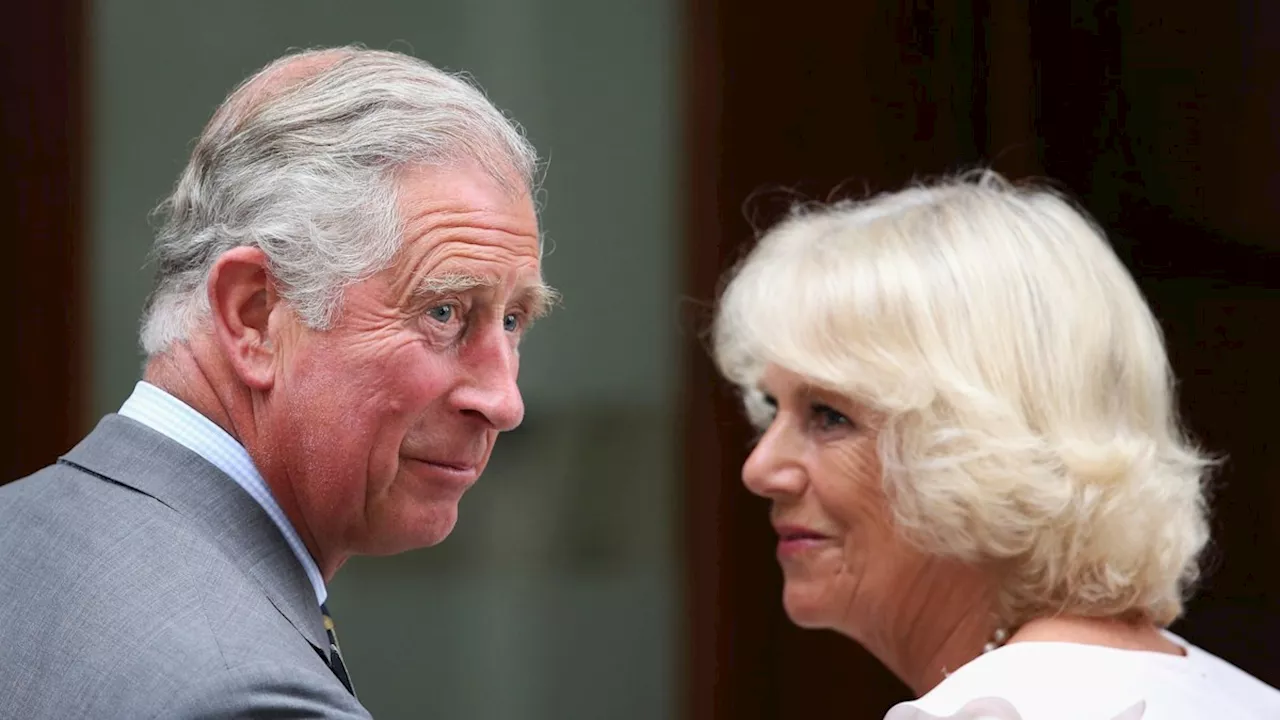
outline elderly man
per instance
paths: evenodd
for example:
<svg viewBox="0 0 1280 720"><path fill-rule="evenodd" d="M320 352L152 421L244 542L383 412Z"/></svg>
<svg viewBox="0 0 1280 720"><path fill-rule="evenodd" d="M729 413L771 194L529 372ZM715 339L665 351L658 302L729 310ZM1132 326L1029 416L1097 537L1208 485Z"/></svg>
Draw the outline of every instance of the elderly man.
<svg viewBox="0 0 1280 720"><path fill-rule="evenodd" d="M273 62L233 92L207 125L169 201L157 244L158 284L143 318L144 377L122 408L55 464L0 490L0 716L27 718L368 717L355 697L325 606L327 582L353 554L393 554L438 543L452 531L461 495L480 477L499 433L519 425L524 410L516 382L521 337L551 299L541 277L539 232L531 192L536 156L520 132L473 87L412 57L343 47L299 54Z"/></svg>

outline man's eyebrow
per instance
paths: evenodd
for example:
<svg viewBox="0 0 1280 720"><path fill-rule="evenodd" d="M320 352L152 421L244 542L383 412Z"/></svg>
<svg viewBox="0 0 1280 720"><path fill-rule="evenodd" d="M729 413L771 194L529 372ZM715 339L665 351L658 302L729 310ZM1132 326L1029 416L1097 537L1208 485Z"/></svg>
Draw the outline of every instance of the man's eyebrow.
<svg viewBox="0 0 1280 720"><path fill-rule="evenodd" d="M525 308L527 313L534 319L546 316L559 301L560 295L557 291L545 283L539 283L521 288L515 295L515 302Z"/></svg>
<svg viewBox="0 0 1280 720"><path fill-rule="evenodd" d="M493 287L494 282L488 278L462 273L449 273L440 275L429 276L421 280L414 289L413 296L429 299L444 295L464 293L479 288Z"/></svg>
<svg viewBox="0 0 1280 720"><path fill-rule="evenodd" d="M497 284L490 278L463 273L448 273L425 277L414 289L414 296L428 300L447 295L463 293L481 288L492 288ZM526 312L534 318L544 317L558 302L561 294L543 281L520 288L513 297L513 302L524 307Z"/></svg>

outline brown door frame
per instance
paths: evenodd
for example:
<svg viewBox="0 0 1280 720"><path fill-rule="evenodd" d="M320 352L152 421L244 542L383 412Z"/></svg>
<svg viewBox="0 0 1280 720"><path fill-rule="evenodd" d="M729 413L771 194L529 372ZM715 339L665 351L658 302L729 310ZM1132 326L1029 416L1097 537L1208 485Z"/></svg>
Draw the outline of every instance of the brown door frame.
<svg viewBox="0 0 1280 720"><path fill-rule="evenodd" d="M0 59L0 176L0 219L4 224L9 273L2 284L4 321L14 345L5 353L0 375L7 391L3 407L4 447L0 483L9 482L48 464L74 444L84 431L86 404L85 260L87 96L85 37L86 3L82 0L54 0L50 2L13 3L4 10L5 30Z"/></svg>

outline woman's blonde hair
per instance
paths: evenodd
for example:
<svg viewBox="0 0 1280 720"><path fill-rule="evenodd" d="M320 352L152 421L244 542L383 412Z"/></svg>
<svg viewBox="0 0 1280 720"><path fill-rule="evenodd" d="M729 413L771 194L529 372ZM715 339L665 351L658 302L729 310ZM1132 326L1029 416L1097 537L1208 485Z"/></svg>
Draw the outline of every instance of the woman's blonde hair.
<svg viewBox="0 0 1280 720"><path fill-rule="evenodd" d="M899 529L926 551L1003 568L998 615L1011 626L1047 614L1142 618L1167 626L1181 613L1184 594L1197 577L1197 559L1208 538L1204 481L1211 461L1186 440L1176 417L1173 382L1159 327L1136 285L1097 226L1051 190L1015 186L986 170L856 202L800 208L766 234L732 274L720 300L713 332L715 358L723 374L751 396L766 365L781 366L884 414L878 442L885 486Z"/></svg>

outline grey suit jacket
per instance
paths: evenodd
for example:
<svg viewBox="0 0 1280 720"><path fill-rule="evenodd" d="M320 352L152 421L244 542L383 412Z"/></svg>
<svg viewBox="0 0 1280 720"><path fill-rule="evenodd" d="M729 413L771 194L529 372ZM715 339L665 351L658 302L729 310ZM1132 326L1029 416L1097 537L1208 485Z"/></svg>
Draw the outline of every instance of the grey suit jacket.
<svg viewBox="0 0 1280 720"><path fill-rule="evenodd" d="M230 478L195 453L130 419L109 414L86 439L55 465L0 488L0 718L44 719L103 718L368 718L368 714L337 679L316 650L327 653L328 645L313 587L279 531L259 505Z"/></svg>

